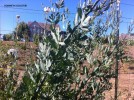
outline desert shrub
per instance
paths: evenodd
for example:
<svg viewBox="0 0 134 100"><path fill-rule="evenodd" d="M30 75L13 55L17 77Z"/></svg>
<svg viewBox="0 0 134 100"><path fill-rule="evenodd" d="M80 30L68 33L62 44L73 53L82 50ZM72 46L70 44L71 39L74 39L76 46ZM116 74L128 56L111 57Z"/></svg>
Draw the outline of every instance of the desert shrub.
<svg viewBox="0 0 134 100"><path fill-rule="evenodd" d="M96 100L100 99L100 100L104 99L104 92L112 88L112 85L109 80L115 76L114 69L115 58L116 54L115 43L114 44L116 31L115 26L117 24L108 21L115 19L114 16L115 12L111 11L108 15L106 22L99 20L98 16L102 15L104 11L108 10L108 9L113 2L112 0L101 0L103 1L96 0L93 4L93 2L89 0L84 3L82 7L79 7L78 6L73 26L70 22L67 22L66 33L67 31L67 37L62 40L61 39L60 33L59 29L56 30L55 26L61 21L63 16L60 11L63 11L64 17L67 17L68 12L62 10L64 7L64 0L60 0L55 4L55 8L58 9L56 12L51 12L47 18L47 22L51 24L50 28L52 37L48 37L43 34L43 39L39 44L39 50L37 53L37 60L34 66L31 67L27 66L27 70L19 87L16 88L12 93L10 98L18 100L19 99L28 99L35 100L39 99L50 100ZM111 28L110 34L108 38L108 43L105 45L100 37L100 36L109 32L109 28ZM120 59L122 50L121 50L118 55ZM88 39L87 34L89 34L89 38Z"/></svg>

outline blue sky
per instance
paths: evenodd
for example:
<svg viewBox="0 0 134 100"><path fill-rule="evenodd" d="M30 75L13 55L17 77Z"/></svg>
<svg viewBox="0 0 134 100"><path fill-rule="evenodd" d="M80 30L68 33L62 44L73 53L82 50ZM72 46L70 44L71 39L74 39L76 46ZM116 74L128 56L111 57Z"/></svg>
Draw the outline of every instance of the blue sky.
<svg viewBox="0 0 134 100"><path fill-rule="evenodd" d="M20 15L20 21L26 21L24 22L33 21L44 22L44 16L43 9L41 5L42 2L44 5L45 6L50 6L49 0L0 0L0 33L4 34L9 33L11 33L14 29L15 28L17 23L16 22L16 15ZM131 20L130 18L134 18L134 0L121 0L121 8L122 16L123 18L121 19L122 23L120 25L120 33L127 33L127 28L129 24L128 22L132 21ZM76 6L78 5L78 1L80 0L65 0L65 4L69 9L71 13L75 13L76 11ZM27 5L27 7L15 8L9 7L11 8L5 7L3 6L6 5L10 5L8 4L21 5ZM70 18L71 22L73 20L75 15L74 14L70 14ZM54 2L58 0L52 0ZM26 9L28 10L23 10ZM83 1L85 0L81 0ZM30 10L31 9L33 10Z"/></svg>

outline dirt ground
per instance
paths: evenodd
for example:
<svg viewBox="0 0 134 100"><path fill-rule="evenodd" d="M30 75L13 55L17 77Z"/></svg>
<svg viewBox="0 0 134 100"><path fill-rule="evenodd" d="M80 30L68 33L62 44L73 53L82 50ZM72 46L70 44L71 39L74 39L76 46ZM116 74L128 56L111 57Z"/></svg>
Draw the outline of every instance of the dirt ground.
<svg viewBox="0 0 134 100"><path fill-rule="evenodd" d="M119 85L118 84L119 88L118 95L118 100L134 100L134 46L130 46L126 47L126 55L131 58L131 61L126 62L122 64L120 64L121 68L119 70L119 75L118 79L119 77L119 83L118 81ZM106 99L104 100L112 100L110 99L114 100L113 97L114 99L114 94L115 88L114 90L115 79L111 79L111 81L113 84L113 89L112 87L111 91L107 91L106 94Z"/></svg>
<svg viewBox="0 0 134 100"><path fill-rule="evenodd" d="M17 64L16 62L17 66L18 71L19 70L23 69L21 70L25 69L25 66L30 63L35 61L36 59L36 51L34 51L38 48L37 47L33 42L30 42L26 43L26 47L25 44L25 42L19 42L15 43L14 41L2 41L3 49L5 45L6 48L6 46L11 49L17 49L18 53ZM5 52L6 52L9 50L7 49Z"/></svg>

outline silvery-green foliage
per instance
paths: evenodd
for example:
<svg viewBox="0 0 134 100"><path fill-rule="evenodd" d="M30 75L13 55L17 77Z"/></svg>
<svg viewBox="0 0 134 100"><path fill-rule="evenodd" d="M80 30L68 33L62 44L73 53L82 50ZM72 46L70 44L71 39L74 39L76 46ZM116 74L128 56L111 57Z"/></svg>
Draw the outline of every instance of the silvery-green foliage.
<svg viewBox="0 0 134 100"><path fill-rule="evenodd" d="M51 28L51 36L46 37L45 35L43 41L39 45L39 50L37 54L37 61L35 62L35 66L27 67L27 71L20 86L19 86L15 92L16 94L15 99L30 99L34 100L38 99L49 100L100 100L104 99L104 93L106 90L110 90L112 86L110 82L110 78L114 77L114 73L113 69L115 58L115 37L116 30L112 27L113 23L108 21L113 19L112 18L105 21L100 20L97 18L105 12L110 6L113 2L113 0L97 0L93 3L91 0L87 0L87 2L83 3L83 7L78 7L77 10L75 19L73 27L70 23L71 22L67 22L67 26L66 31L67 35L63 40L59 34L59 30L56 30L56 26L62 19L62 15L59 11L64 7L64 0L60 0L54 4L57 9L58 9L56 13L51 13L47 20L51 25L50 30ZM108 29L111 28L111 30L109 34L108 43L103 43L103 36L109 32Z"/></svg>

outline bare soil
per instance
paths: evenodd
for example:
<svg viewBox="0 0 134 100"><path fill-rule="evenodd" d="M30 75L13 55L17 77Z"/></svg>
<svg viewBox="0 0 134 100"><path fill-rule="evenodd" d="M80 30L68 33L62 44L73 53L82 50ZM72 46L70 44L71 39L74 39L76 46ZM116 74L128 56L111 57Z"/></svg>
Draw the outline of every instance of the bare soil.
<svg viewBox="0 0 134 100"><path fill-rule="evenodd" d="M26 43L26 46L25 43L26 42L19 42L15 43L14 41L2 41L3 48L5 45L8 45L8 48L13 48L18 50L17 66L18 71L19 70L23 69L21 70L24 70L26 65L30 64L32 62L36 61L36 52L37 46L32 42L30 42ZM5 51L6 52L9 50Z"/></svg>
<svg viewBox="0 0 134 100"><path fill-rule="evenodd" d="M118 94L119 92L118 96L118 100L134 100L134 46L128 46L125 48L126 54L129 58L132 58L128 61L124 61L123 63L120 63L119 75L118 79L119 77L118 83L119 89ZM110 99L115 100L113 99L114 97L114 91L115 91L114 87L115 83L115 79L111 79L111 81L113 84L113 89L112 87L111 91L107 91L106 94L106 99L104 100L112 100Z"/></svg>

